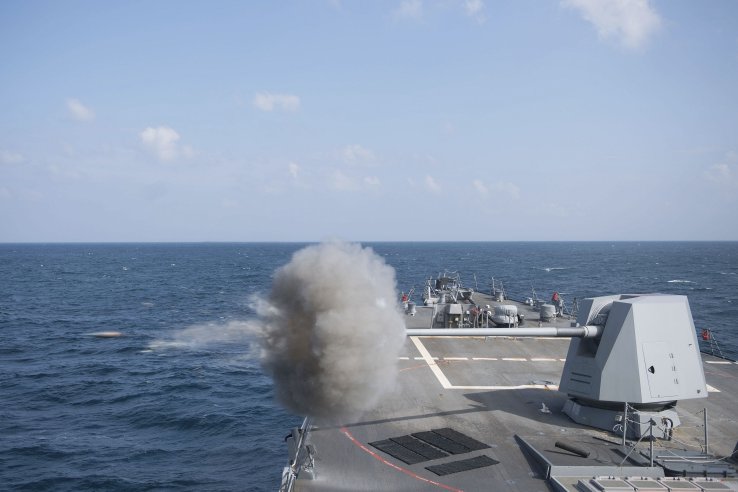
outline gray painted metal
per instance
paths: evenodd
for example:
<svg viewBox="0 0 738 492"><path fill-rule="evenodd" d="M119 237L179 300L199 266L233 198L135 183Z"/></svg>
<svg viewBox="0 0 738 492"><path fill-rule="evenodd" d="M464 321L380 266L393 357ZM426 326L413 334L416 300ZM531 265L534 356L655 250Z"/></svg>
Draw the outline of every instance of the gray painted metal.
<svg viewBox="0 0 738 492"><path fill-rule="evenodd" d="M562 375L560 389L573 397L597 401L639 403L654 403L708 397L696 333L687 297L676 295L622 295L585 299L580 306L578 323L586 323L598 318L605 321L602 335L597 344L584 340L573 340L567 355L567 362Z"/></svg>
<svg viewBox="0 0 738 492"><path fill-rule="evenodd" d="M324 423L306 434L307 445L313 446L314 475L300 470L294 485L296 491L354 490L422 491L429 490L506 490L523 492L555 490L574 492L579 479L587 481L598 475L616 476L664 477L661 467L622 466L623 450L611 433L573 422L563 411L569 395L557 389L574 344L605 343L610 320L615 320L611 299L599 299L599 308L580 300L588 319L578 318L579 325L604 325L601 338L538 338L512 334L509 328L503 328L504 336L492 338L468 336L414 336L408 339L398 362L399 372L395 389L358 420ZM668 454L689 445L698 450L703 442L703 409L708 408L710 418L710 450L718 457L730 455L738 439L738 364L704 354L697 370L706 376L710 395L708 399L684 399L676 408L683 425L674 431L675 441L657 440L654 445L656 455ZM424 467L459 460L464 454L408 465L371 447L367 443L449 427L492 447L481 451L469 452L469 458L484 453L500 464L438 477ZM537 308L508 300L495 301L492 296L475 292L472 297L477 306L515 303L530 328L541 322ZM408 329L423 329L432 326L434 312L445 313L444 306L418 306L414 316L405 316ZM588 459L555 449L554 442L564 438L591 452ZM574 320L565 316L544 324L558 328L570 328ZM644 364L643 359L627 359L619 362L621 369L627 364ZM649 447L643 440L631 456ZM644 374L645 391L651 395L648 379ZM662 341L644 337L643 342ZM452 330L458 335L466 328ZM481 333L475 328L472 335Z"/></svg>
<svg viewBox="0 0 738 492"><path fill-rule="evenodd" d="M602 326L582 326L580 327L521 327L499 328L444 328L416 329L408 328L406 331L408 336L444 336L449 337L470 336L493 337L571 337L594 338L601 336L602 332Z"/></svg>

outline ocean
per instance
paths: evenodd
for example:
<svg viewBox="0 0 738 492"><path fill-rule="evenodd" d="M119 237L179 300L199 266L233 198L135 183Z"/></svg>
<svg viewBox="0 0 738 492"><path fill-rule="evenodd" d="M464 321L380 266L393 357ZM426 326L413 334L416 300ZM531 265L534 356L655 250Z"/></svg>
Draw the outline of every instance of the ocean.
<svg viewBox="0 0 738 492"><path fill-rule="evenodd" d="M269 292L272 273L305 244L289 243L201 243L195 244L0 244L0 489L37 491L162 490L222 491L276 491L287 454L284 436L303 419L285 411L274 401L272 383L259 366L257 342L229 328L254 317L253 296ZM443 271L458 272L465 285L488 291L493 277L513 298L548 297L557 290L567 302L601 294L658 292L688 295L697 330L711 329L724 356L738 359L738 242L494 242L486 243L366 243L396 269L398 293L413 288L418 302L426 279ZM120 331L120 338L100 338L90 335L102 331ZM716 347L702 341L705 351Z"/></svg>

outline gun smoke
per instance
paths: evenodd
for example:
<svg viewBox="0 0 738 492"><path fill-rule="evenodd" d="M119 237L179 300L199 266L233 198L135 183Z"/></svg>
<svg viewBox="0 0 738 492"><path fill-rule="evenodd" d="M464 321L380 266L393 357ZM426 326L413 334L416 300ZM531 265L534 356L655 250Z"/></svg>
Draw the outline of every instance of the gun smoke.
<svg viewBox="0 0 738 492"><path fill-rule="evenodd" d="M327 421L355 418L373 407L384 394L393 387L397 372L397 358L405 339L405 328L403 318L396 304L395 271L370 249L356 244L326 243L305 248L295 253L291 261L276 271L270 295L258 308L260 318L258 322L262 345L261 366L274 378L277 399L292 412Z"/></svg>

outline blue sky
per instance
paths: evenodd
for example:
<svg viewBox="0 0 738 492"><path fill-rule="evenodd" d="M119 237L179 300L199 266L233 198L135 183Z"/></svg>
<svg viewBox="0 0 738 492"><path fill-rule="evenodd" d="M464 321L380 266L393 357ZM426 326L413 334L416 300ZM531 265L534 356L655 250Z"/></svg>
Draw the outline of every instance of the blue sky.
<svg viewBox="0 0 738 492"><path fill-rule="evenodd" d="M126 2L47 1L0 1L0 241L312 241L336 238L347 240L738 240L738 1L563 0L529 1L454 0L239 2L130 1Z"/></svg>

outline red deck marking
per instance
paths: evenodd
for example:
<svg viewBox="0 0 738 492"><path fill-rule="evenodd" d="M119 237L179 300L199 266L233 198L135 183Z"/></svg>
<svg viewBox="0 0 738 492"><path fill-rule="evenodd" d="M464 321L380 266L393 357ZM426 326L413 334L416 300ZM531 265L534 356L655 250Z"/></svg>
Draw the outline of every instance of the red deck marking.
<svg viewBox="0 0 738 492"><path fill-rule="evenodd" d="M350 432L346 427L343 427L339 430L355 445L379 461L413 478L453 492L463 492L462 490L422 477L409 470L394 464L385 459L358 441Z"/></svg>

